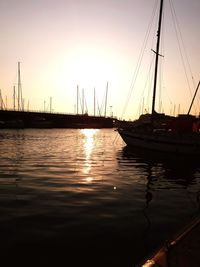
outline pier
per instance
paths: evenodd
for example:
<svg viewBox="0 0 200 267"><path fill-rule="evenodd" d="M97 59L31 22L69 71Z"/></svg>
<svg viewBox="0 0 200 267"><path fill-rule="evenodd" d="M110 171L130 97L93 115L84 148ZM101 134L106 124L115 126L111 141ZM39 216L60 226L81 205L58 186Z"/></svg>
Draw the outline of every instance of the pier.
<svg viewBox="0 0 200 267"><path fill-rule="evenodd" d="M87 114L64 114L60 113L42 112L19 111L9 110L0 110L0 128L17 128L21 129L26 128L114 128L114 118L110 117L95 116L91 116Z"/></svg>

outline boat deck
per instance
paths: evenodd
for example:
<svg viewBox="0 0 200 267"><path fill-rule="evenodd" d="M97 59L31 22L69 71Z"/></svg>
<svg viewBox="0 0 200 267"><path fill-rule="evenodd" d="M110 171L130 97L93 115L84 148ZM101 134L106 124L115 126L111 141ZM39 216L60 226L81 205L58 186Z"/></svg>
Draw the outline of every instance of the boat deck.
<svg viewBox="0 0 200 267"><path fill-rule="evenodd" d="M168 266L176 266L187 267L191 266L195 267L200 266L200 218L195 224L190 226L178 239L173 242L172 243L170 249L169 247L167 258Z"/></svg>
<svg viewBox="0 0 200 267"><path fill-rule="evenodd" d="M164 247L155 254L151 259L146 261L143 265L139 266L146 267L158 267L156 266L163 267L199 267L200 265L200 216L188 226L187 228L172 241L168 244L170 245Z"/></svg>

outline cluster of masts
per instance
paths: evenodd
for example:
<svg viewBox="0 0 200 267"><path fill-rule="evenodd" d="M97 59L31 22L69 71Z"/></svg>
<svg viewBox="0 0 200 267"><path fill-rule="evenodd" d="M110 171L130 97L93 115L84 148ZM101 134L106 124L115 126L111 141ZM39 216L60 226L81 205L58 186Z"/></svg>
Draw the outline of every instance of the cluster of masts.
<svg viewBox="0 0 200 267"><path fill-rule="evenodd" d="M20 63L19 61L18 64L18 74L17 89L15 85L13 87L13 110L20 111L24 111L24 100L22 94L21 76ZM7 96L6 98L5 104L2 96L1 89L0 92L0 109L2 110L7 109ZM29 103L28 104L29 106Z"/></svg>
<svg viewBox="0 0 200 267"><path fill-rule="evenodd" d="M88 111L86 99L84 94L84 90L83 88L81 93L77 84L77 98L75 107L76 111L75 109L76 114L79 114L79 108L81 109L81 113L84 115L85 113L87 116L88 112ZM97 116L102 116L106 117L107 105L108 86L108 81L106 87L105 101L104 106L104 115L102 109L103 106L100 107L98 102L96 98L96 91L94 87L94 99L93 110L93 114L94 116L99 115ZM109 112L111 112L110 116L113 117L112 110ZM112 106L110 106L110 109L112 109Z"/></svg>
<svg viewBox="0 0 200 267"><path fill-rule="evenodd" d="M13 87L13 110L16 111L25 111L25 101L23 97L22 90L21 77L20 62L18 62L18 74L17 87L15 84ZM82 89L82 96L80 96L79 87L77 84L77 98L75 108L75 113L77 114L88 115L88 109L86 99L84 95L84 89ZM108 83L107 81L106 90L105 100L104 107L104 111L102 111L103 107L103 105L102 104L100 108L98 101L96 100L96 96L95 87L94 90L94 98L93 115L96 116L105 116L106 118L107 104L108 87ZM7 108L7 96L5 101L4 101L2 96L1 89L0 90L0 110L6 110ZM45 100L44 103L44 112L48 112L47 111L51 113L53 111L52 106L52 97L50 97L49 103L48 107ZM110 106L110 116L113 117L112 108L112 106ZM29 100L28 102L26 110L27 111L29 111Z"/></svg>

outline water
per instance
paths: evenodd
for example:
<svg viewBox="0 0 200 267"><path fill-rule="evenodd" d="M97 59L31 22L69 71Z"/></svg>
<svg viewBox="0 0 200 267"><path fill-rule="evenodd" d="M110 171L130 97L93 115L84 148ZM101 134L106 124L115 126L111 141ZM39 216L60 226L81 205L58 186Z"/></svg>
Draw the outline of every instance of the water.
<svg viewBox="0 0 200 267"><path fill-rule="evenodd" d="M58 266L78 266L117 266L130 267L135 265L170 238L188 222L198 215L200 210L200 164L197 160L179 159L171 157L167 160L159 155L150 155L127 149L121 139L113 129L92 130L46 129L27 129L25 130L0 130L0 224L1 234L0 251L8 263L12 261L17 264L28 266L32 264L37 266L53 264Z"/></svg>

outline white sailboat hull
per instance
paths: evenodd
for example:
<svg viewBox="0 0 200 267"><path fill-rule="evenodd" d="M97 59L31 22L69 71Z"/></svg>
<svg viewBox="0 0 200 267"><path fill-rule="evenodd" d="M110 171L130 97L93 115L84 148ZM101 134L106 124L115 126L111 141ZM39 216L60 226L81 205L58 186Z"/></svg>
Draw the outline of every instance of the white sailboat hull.
<svg viewBox="0 0 200 267"><path fill-rule="evenodd" d="M179 154L200 155L200 133L181 134L169 132L169 133L165 132L161 133L152 132L142 133L136 131L132 131L123 129L118 129L118 131L120 135L124 141L128 146L137 147L143 149L154 150L154 151L174 153Z"/></svg>

